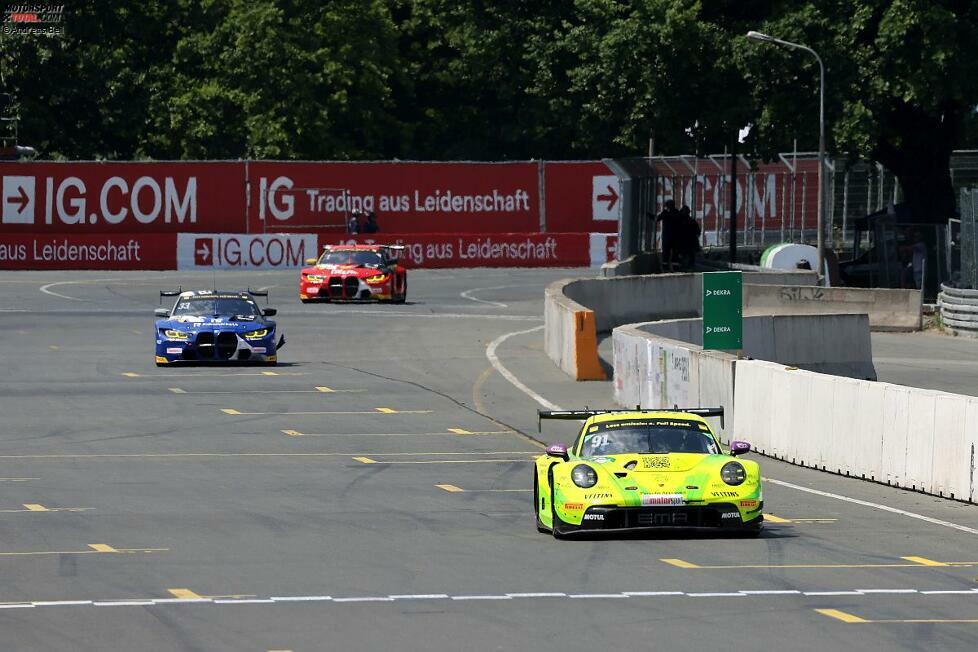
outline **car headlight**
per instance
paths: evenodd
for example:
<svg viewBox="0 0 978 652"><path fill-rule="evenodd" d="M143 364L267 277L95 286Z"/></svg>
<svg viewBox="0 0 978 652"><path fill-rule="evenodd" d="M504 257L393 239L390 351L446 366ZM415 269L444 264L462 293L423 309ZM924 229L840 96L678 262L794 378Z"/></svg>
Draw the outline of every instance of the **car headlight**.
<svg viewBox="0 0 978 652"><path fill-rule="evenodd" d="M366 283L378 283L383 282L388 279L388 274L380 274L366 278Z"/></svg>
<svg viewBox="0 0 978 652"><path fill-rule="evenodd" d="M266 328L244 333L243 337L247 339L261 339L265 337L269 334L270 330Z"/></svg>
<svg viewBox="0 0 978 652"><path fill-rule="evenodd" d="M727 484L733 486L737 486L743 483L746 478L746 472L743 466L738 462L728 462L722 467L720 475L722 480Z"/></svg>
<svg viewBox="0 0 978 652"><path fill-rule="evenodd" d="M169 339L174 340L185 340L189 339L190 335L189 333L178 330L168 329L164 331L164 336Z"/></svg>
<svg viewBox="0 0 978 652"><path fill-rule="evenodd" d="M324 277L320 275L307 275L306 278L307 281L313 283L320 283L323 281Z"/></svg>
<svg viewBox="0 0 978 652"><path fill-rule="evenodd" d="M584 464L577 465L572 471L571 476L573 481L578 487L585 488L593 487L597 482L597 474L593 468Z"/></svg>

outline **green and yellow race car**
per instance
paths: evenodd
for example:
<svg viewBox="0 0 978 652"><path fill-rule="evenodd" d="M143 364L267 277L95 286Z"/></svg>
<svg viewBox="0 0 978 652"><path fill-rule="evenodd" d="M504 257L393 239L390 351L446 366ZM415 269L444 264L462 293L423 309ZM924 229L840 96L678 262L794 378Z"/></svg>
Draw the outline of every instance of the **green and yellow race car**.
<svg viewBox="0 0 978 652"><path fill-rule="evenodd" d="M748 442L733 441L727 454L703 417L723 416L723 408L674 409L670 410L610 410L538 411L540 419L585 420L572 448L556 443L535 461L534 492L537 530L559 537L576 533L654 528L710 528L739 531L751 536L761 532L763 500L759 464L736 457L750 451Z"/></svg>

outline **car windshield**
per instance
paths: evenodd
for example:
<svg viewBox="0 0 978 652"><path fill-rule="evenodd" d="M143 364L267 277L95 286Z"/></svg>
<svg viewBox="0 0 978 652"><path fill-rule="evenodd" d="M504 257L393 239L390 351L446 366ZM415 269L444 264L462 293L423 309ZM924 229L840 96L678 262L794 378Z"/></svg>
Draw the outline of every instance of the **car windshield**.
<svg viewBox="0 0 978 652"><path fill-rule="evenodd" d="M218 315L225 316L235 316L247 318L255 318L261 315L257 306L253 301L239 297L227 297L201 296L199 297L183 298L179 299L172 313L173 317L186 316L198 316L202 317Z"/></svg>
<svg viewBox="0 0 978 652"><path fill-rule="evenodd" d="M590 427L584 437L580 455L586 457L628 453L651 453L655 454L676 453L691 453L716 454L720 452L713 437L703 424L696 422L673 420L650 420L597 424Z"/></svg>
<svg viewBox="0 0 978 652"><path fill-rule="evenodd" d="M348 250L344 251L332 251L324 253L318 264L327 265L351 265L359 267L381 267L384 263L382 256L377 252L373 251L357 250Z"/></svg>

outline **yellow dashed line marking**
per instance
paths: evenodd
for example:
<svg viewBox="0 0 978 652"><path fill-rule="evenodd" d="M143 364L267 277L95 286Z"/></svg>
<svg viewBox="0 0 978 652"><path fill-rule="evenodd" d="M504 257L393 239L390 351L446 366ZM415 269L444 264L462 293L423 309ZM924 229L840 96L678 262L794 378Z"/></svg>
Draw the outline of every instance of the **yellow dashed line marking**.
<svg viewBox="0 0 978 652"><path fill-rule="evenodd" d="M171 387L167 389L172 393L179 394L185 394L188 393L184 390L180 388L175 387Z"/></svg>
<svg viewBox="0 0 978 652"><path fill-rule="evenodd" d="M277 372L271 371L265 371L261 372L261 375L268 376L276 376L281 375Z"/></svg>
<svg viewBox="0 0 978 652"><path fill-rule="evenodd" d="M38 504L25 504L23 505L28 511L39 512L46 512L50 510L42 505Z"/></svg>
<svg viewBox="0 0 978 652"><path fill-rule="evenodd" d="M464 490L454 485L450 484L435 484L434 486L443 490L447 492L453 493L464 492Z"/></svg>
<svg viewBox="0 0 978 652"><path fill-rule="evenodd" d="M203 597L195 592L190 590L186 588L172 588L166 590L175 597L181 599L200 599Z"/></svg>
<svg viewBox="0 0 978 652"><path fill-rule="evenodd" d="M113 547L106 544L89 544L89 547L93 549L94 551L99 552L115 553L120 552Z"/></svg>
<svg viewBox="0 0 978 652"><path fill-rule="evenodd" d="M470 435L474 433L461 428L449 428L448 431L459 435Z"/></svg>
<svg viewBox="0 0 978 652"><path fill-rule="evenodd" d="M765 513L764 518L765 522L776 523L791 523L792 520L784 518L779 517L772 514Z"/></svg>
<svg viewBox="0 0 978 652"><path fill-rule="evenodd" d="M136 377L140 377L140 374L133 372L124 372L120 375L127 377L131 377L132 378Z"/></svg>
<svg viewBox="0 0 978 652"><path fill-rule="evenodd" d="M38 480L41 478L28 478L0 478L0 482L24 482L34 480Z"/></svg>
<svg viewBox="0 0 978 652"><path fill-rule="evenodd" d="M851 614L835 609L815 609L815 611L825 616L847 623L864 623L871 622Z"/></svg>
<svg viewBox="0 0 978 652"><path fill-rule="evenodd" d="M56 345L51 345L48 347L52 350L59 350L60 348L60 346Z"/></svg>
<svg viewBox="0 0 978 652"><path fill-rule="evenodd" d="M303 433L300 432L295 430L281 430L281 432L289 436L295 437L296 436L303 436Z"/></svg>
<svg viewBox="0 0 978 652"><path fill-rule="evenodd" d="M351 459L358 461L365 464L375 464L378 462L368 457L358 456Z"/></svg>
<svg viewBox="0 0 978 652"><path fill-rule="evenodd" d="M316 386L316 390L320 392L327 393L331 393L335 391L335 390L325 386Z"/></svg>
<svg viewBox="0 0 978 652"><path fill-rule="evenodd" d="M700 566L684 561L680 559L672 558L664 558L659 560L671 565L681 568L688 569L692 569L701 568Z"/></svg>
<svg viewBox="0 0 978 652"><path fill-rule="evenodd" d="M948 566L951 564L948 563L936 561L930 559L917 556L903 556L902 559L919 564L925 566Z"/></svg>
<svg viewBox="0 0 978 652"><path fill-rule="evenodd" d="M397 411L393 409L384 407L377 407L379 408L375 408L377 412L388 414L393 414L397 413Z"/></svg>
<svg viewBox="0 0 978 652"><path fill-rule="evenodd" d="M233 415L238 415L243 414L237 410L233 409L225 408L226 409L221 409L222 412L226 414Z"/></svg>

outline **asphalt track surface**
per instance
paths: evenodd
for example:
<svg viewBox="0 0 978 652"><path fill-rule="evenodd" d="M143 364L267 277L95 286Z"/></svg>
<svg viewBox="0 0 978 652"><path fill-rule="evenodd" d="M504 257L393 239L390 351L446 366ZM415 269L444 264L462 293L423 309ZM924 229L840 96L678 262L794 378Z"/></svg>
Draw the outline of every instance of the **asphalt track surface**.
<svg viewBox="0 0 978 652"><path fill-rule="evenodd" d="M611 404L609 383L574 383L559 373L542 352L542 288L547 282L582 270L412 271L408 305L300 305L293 273L217 274L218 288L268 287L288 341L278 367L158 369L153 364L152 314L160 287L211 287L216 277L183 273L7 273L0 276L0 348L4 372L0 381L0 647L4 650L416 650L786 649L975 650L978 643L978 507L761 459L769 524L759 539L669 533L562 541L535 532L531 510L531 460L545 442L571 439L571 424L550 424L536 434L536 400L510 381L561 407ZM490 363L486 348L494 353L509 379Z"/></svg>

